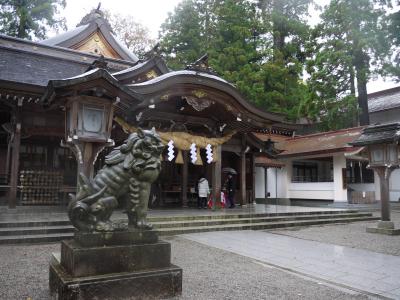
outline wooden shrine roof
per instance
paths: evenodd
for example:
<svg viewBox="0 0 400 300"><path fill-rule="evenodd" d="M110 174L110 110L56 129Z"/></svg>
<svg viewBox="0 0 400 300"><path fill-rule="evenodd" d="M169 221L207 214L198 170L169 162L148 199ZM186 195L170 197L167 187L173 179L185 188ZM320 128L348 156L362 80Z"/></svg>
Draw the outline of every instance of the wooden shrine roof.
<svg viewBox="0 0 400 300"><path fill-rule="evenodd" d="M284 151L277 156L280 157L284 157L307 156L321 154L330 154L339 152L354 151L354 147L349 144L357 139L361 134L364 127L355 127L351 128L345 129L300 136L291 137L278 142L276 146L279 149Z"/></svg>
<svg viewBox="0 0 400 300"><path fill-rule="evenodd" d="M89 53L100 55L110 58L121 59L136 63L139 60L137 56L124 45L113 35L111 27L107 20L105 19L101 10L95 9L85 16L75 29L58 35L40 42L40 43L51 46L60 46L66 48L74 49Z"/></svg>

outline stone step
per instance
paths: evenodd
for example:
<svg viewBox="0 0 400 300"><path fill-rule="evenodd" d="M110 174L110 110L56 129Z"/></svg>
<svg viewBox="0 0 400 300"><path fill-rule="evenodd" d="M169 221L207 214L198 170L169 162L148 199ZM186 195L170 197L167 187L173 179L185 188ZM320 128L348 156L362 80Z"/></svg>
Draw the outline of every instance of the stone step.
<svg viewBox="0 0 400 300"><path fill-rule="evenodd" d="M160 222L173 220L177 221L194 220L220 219L229 219L248 218L249 216L256 217L262 217L285 216L290 216L313 215L327 214L332 215L346 213L358 213L358 210L334 210L318 211L302 212L268 213L234 213L234 210L224 214L219 214L217 211L215 214L199 215L171 216L161 217L149 216L149 220L153 223L156 222Z"/></svg>
<svg viewBox="0 0 400 300"><path fill-rule="evenodd" d="M284 221L316 219L343 218L366 217L372 216L372 213L351 213L349 214L339 214L331 215L327 214L309 215L298 216L298 215L283 217L285 216L256 217L252 217L232 219L213 219L195 220L173 221L154 222L150 220L155 229L161 228L184 227L203 226L218 225L222 225L227 223L232 224L249 223L272 222Z"/></svg>
<svg viewBox="0 0 400 300"><path fill-rule="evenodd" d="M151 219L150 220L155 229L162 228L187 227L208 226L230 224L251 223L270 222L285 221L300 220L317 219L340 218L363 217L371 216L371 213L344 213L335 215L325 214L303 215L295 215L283 217L249 217L247 214L247 218L227 219L208 219L177 221L170 219L169 221L155 222ZM11 235L45 234L74 232L74 229L70 222L65 222L62 221L58 222L25 222L9 223L8 226L0 227L0 236Z"/></svg>
<svg viewBox="0 0 400 300"><path fill-rule="evenodd" d="M45 243L58 242L62 240L67 239L73 238L73 233L58 233L56 234L43 234L31 235L19 236L21 235L15 236L1 236L0 239L0 245L11 244L22 244Z"/></svg>
<svg viewBox="0 0 400 300"><path fill-rule="evenodd" d="M69 220L61 220L59 221L20 221L4 222L0 222L0 230L3 229L9 228L28 227L33 227L54 226L67 226L72 224Z"/></svg>
<svg viewBox="0 0 400 300"><path fill-rule="evenodd" d="M74 227L70 225L67 225L63 226L44 226L22 227L17 227L13 228L13 227L0 228L0 236L21 235L33 235L44 234L69 233L73 233L74 231Z"/></svg>
<svg viewBox="0 0 400 300"><path fill-rule="evenodd" d="M339 210L337 211L324 211L302 212L276 213L256 213L252 214L244 213L236 213L218 214L218 212L214 214L208 215L179 216L173 216L159 217L149 216L148 218L150 223L166 222L173 221L178 221L205 220L216 220L224 219L228 220L237 219L246 219L250 216L254 218L265 217L275 217L298 216L328 215L334 215L346 213L357 213L357 210ZM25 216L26 221L0 221L0 228L11 227L18 227L51 226L64 226L71 225L70 221L64 218L57 220L37 221L29 220L29 215Z"/></svg>
<svg viewBox="0 0 400 300"><path fill-rule="evenodd" d="M158 229L161 236L200 232L213 231L238 230L257 230L270 229L290 227L298 227L307 226L328 224L339 223L347 223L361 221L369 221L378 220L381 218L375 217L357 217L355 218L324 219L300 220L301 221L280 222L263 222L259 223L237 224L228 224L220 226L206 226L173 228L162 228Z"/></svg>
<svg viewBox="0 0 400 300"><path fill-rule="evenodd" d="M378 217L355 217L353 218L344 218L322 219L296 220L291 221L269 222L250 223L242 224L231 224L207 226L197 226L174 228L162 228L158 229L160 236L166 236L189 233L212 231L235 230L258 230L279 228L307 226L327 224L338 223L344 223L360 221L367 221L378 220ZM73 232L70 233L58 233L46 234L24 235L0 236L0 244L36 243L45 243L56 242L65 239L73 238Z"/></svg>

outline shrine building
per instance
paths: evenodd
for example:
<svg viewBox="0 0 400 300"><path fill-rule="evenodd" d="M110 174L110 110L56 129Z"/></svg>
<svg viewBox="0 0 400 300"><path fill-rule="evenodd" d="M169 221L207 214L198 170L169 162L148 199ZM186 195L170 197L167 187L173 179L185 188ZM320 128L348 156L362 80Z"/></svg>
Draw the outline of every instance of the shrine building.
<svg viewBox="0 0 400 300"><path fill-rule="evenodd" d="M239 93L235 86L218 76L208 67L206 55L180 71L171 71L161 57L156 47L148 53L145 59L140 59L117 40L100 10L94 10L84 17L75 29L40 42L36 42L0 35L0 116L1 120L0 137L0 204L12 208L22 205L66 205L68 201L67 193L75 192L78 166L76 157L70 149L62 146L66 138L76 139L76 135L66 136L67 112L63 103L69 99L108 99L113 103L114 117L110 124L112 130L110 143L121 144L129 133L139 127L146 129L156 128L166 146L163 154L162 171L154 187L151 201L153 206L190 206L196 199L195 185L200 175L204 174L211 185L213 196L218 200L227 172L236 173L236 204L252 203L255 198L256 174L266 174L268 168L276 168L283 165L274 159L277 153L268 135L290 137L297 127L282 116L259 109L253 105ZM98 154L95 170L101 167L105 156L111 148L106 148ZM99 126L88 119L87 128Z"/></svg>

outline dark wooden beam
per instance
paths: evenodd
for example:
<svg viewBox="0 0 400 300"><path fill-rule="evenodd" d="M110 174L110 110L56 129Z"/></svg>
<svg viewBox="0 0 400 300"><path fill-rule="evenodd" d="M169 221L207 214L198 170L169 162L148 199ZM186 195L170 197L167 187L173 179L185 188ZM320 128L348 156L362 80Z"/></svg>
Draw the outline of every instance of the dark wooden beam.
<svg viewBox="0 0 400 300"><path fill-rule="evenodd" d="M20 148L21 132L21 114L20 107L16 107L15 114L14 116L15 120L12 149L13 147L11 165L10 183L10 187L8 196L9 200L9 208L15 208L17 200L17 190L19 171Z"/></svg>
<svg viewBox="0 0 400 300"><path fill-rule="evenodd" d="M221 202L221 184L222 162L222 150L221 152L222 147L221 146L217 146L212 150L214 150L217 158L216 162L212 163L212 199L213 205L212 209L215 210L216 208L216 203L217 201Z"/></svg>
<svg viewBox="0 0 400 300"><path fill-rule="evenodd" d="M245 204L246 200L246 151L245 153L246 145L246 136L244 133L242 136L242 149L240 155L240 188L241 196L240 203L241 205Z"/></svg>
<svg viewBox="0 0 400 300"><path fill-rule="evenodd" d="M256 177L255 160L255 156L253 152L251 155L251 159L252 167L251 165L252 177L252 198L250 202L254 202L255 200L255 181Z"/></svg>
<svg viewBox="0 0 400 300"><path fill-rule="evenodd" d="M183 161L184 163L182 167L183 167L182 174L182 181L181 179L182 185L181 193L182 201L182 207L186 208L187 206L188 208L188 200L187 196L188 188L188 166L189 162L188 159L188 151L183 150L182 153L183 157Z"/></svg>
<svg viewBox="0 0 400 300"><path fill-rule="evenodd" d="M194 116L179 114L164 112L157 111L153 110L148 110L150 111L145 112L142 117L141 120L146 120L157 121L161 120L166 121L174 120L172 121L179 123L184 123L201 125L205 125L209 126L214 127L216 126L216 122L212 120L205 118L198 117Z"/></svg>

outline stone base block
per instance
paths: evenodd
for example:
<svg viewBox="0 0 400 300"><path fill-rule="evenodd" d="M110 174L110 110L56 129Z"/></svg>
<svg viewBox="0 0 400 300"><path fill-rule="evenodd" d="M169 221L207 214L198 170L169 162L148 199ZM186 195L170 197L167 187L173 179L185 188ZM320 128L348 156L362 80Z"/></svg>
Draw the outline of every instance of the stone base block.
<svg viewBox="0 0 400 300"><path fill-rule="evenodd" d="M50 265L49 281L50 289L53 299L65 300L116 299L155 299L172 297L181 294L182 288L182 269L173 265L165 268L144 270L133 272L112 273L103 275L78 277L74 277L68 274L61 265L59 255L53 255Z"/></svg>
<svg viewBox="0 0 400 300"><path fill-rule="evenodd" d="M394 222L390 221L381 221L383 220L379 221L377 227L380 229L394 229Z"/></svg>
<svg viewBox="0 0 400 300"><path fill-rule="evenodd" d="M118 232L97 232L91 233L79 232L75 232L74 239L76 243L83 247L110 246L116 245L139 244L147 244L154 243L158 241L158 235L157 231L153 230L136 230L135 229L131 230Z"/></svg>
<svg viewBox="0 0 400 300"><path fill-rule="evenodd" d="M150 244L133 244L97 247L84 247L72 240L70 241L62 241L61 246L61 265L70 275L75 277L99 275L110 273L139 271L137 270L164 268L170 266L171 258L171 246L169 243L162 241Z"/></svg>
<svg viewBox="0 0 400 300"><path fill-rule="evenodd" d="M392 229L384 228L374 227L370 227L365 230L369 233L374 233L390 235L400 235L400 229Z"/></svg>

